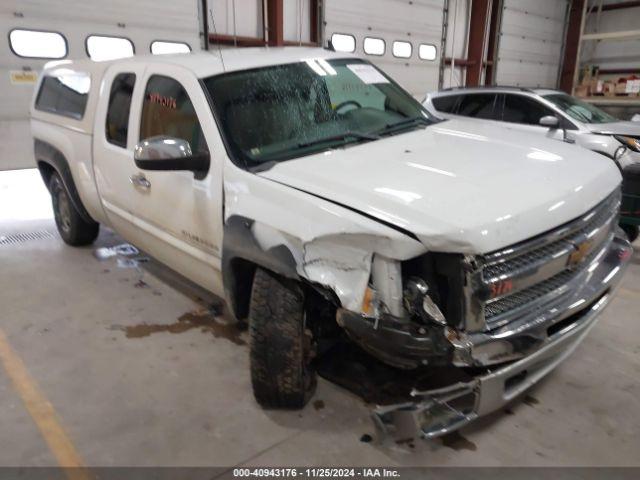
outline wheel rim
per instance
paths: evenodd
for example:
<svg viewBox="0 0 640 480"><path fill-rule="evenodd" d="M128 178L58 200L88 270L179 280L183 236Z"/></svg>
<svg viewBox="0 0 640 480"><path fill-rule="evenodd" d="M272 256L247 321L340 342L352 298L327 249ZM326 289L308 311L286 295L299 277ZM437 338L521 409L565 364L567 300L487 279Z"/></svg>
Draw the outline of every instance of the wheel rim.
<svg viewBox="0 0 640 480"><path fill-rule="evenodd" d="M66 233L70 232L71 226L71 208L69 200L65 192L59 187L58 187L55 198L56 198L56 215L60 228Z"/></svg>

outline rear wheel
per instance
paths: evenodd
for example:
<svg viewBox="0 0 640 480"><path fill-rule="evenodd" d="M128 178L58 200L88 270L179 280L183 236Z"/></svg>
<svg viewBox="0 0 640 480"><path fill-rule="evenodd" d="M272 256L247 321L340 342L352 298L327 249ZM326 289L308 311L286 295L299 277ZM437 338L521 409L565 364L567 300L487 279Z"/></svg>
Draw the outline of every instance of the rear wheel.
<svg viewBox="0 0 640 480"><path fill-rule="evenodd" d="M60 235L65 243L74 246L90 245L97 238L99 231L99 224L95 222L86 222L80 215L73 204L65 187L58 173L53 173L49 182L49 190L51 194L56 225Z"/></svg>
<svg viewBox="0 0 640 480"><path fill-rule="evenodd" d="M314 392L316 384L316 375L312 365L312 334L306 323L304 293L300 285L282 278L258 267L255 274L251 297L249 317L251 377L254 395L258 403L264 407L275 408L298 409L304 407Z"/></svg>
<svg viewBox="0 0 640 480"><path fill-rule="evenodd" d="M621 226L628 238L631 243L635 242L637 239L639 235L640 231L640 227L636 225L622 224Z"/></svg>

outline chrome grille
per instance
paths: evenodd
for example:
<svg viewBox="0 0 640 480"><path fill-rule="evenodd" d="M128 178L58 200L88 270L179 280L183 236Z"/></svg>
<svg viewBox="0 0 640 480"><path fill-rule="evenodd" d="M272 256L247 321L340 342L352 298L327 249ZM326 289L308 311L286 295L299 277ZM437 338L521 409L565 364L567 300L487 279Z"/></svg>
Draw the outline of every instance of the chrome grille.
<svg viewBox="0 0 640 480"><path fill-rule="evenodd" d="M568 229L567 235L558 240L534 249L525 252L518 256L485 266L483 270L483 277L488 280L526 268L528 265L553 256L561 252L582 235L586 235L590 232L607 222L611 217L617 214L615 207L617 195L613 195L597 206L593 211L581 218L583 224L574 228Z"/></svg>
<svg viewBox="0 0 640 480"><path fill-rule="evenodd" d="M546 297L558 298L570 292L569 285L595 257L605 244L611 240L620 202L620 193L618 189L605 200L581 217L541 236L506 249L486 255L482 260L481 280L485 293L491 286L507 281L510 288L503 295L480 302L484 313L484 322L487 329L497 328L517 319L524 309L530 310L534 305L540 307L546 304ZM585 256L576 264L570 262L572 255L579 251L578 245L589 250L580 253Z"/></svg>

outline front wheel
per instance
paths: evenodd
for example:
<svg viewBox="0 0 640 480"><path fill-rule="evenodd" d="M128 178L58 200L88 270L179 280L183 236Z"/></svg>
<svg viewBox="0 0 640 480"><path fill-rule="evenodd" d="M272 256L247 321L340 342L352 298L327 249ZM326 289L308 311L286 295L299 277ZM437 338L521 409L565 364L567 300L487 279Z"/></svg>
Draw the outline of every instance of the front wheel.
<svg viewBox="0 0 640 480"><path fill-rule="evenodd" d="M251 377L254 395L260 405L267 408L301 409L306 404L314 392L316 384L316 374L311 364L312 354L312 334L306 323L304 293L300 285L277 276L258 267L255 274L251 297L249 316Z"/></svg>
<svg viewBox="0 0 640 480"><path fill-rule="evenodd" d="M54 214L56 225L60 235L65 243L74 246L90 245L97 238L99 231L99 224L95 222L88 222L83 219L76 209L72 202L61 178L58 173L53 173L49 182L49 190L51 195Z"/></svg>

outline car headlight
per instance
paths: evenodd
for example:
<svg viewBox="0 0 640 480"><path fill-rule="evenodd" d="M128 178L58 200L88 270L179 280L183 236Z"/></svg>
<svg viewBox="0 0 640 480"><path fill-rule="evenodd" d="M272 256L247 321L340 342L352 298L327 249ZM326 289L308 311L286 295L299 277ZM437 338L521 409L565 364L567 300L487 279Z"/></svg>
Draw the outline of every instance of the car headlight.
<svg viewBox="0 0 640 480"><path fill-rule="evenodd" d="M624 145L633 151L640 152L640 139L632 137L620 135L614 135L615 138Z"/></svg>
<svg viewBox="0 0 640 480"><path fill-rule="evenodd" d="M433 322L440 325L446 325L446 319L439 308L429 295L429 289L425 281L417 277L413 277L408 280L404 293L404 301L405 307L409 313L417 316L427 321Z"/></svg>

